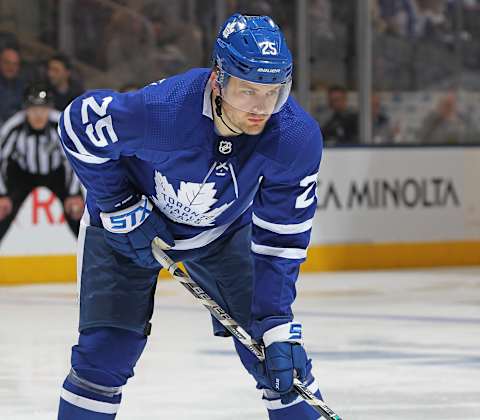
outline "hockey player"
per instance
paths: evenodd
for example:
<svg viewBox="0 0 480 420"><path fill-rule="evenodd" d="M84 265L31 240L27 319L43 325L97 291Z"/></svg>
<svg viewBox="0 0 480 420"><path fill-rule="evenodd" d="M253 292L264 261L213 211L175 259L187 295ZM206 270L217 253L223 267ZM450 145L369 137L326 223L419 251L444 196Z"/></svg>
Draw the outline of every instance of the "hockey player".
<svg viewBox="0 0 480 420"><path fill-rule="evenodd" d="M59 420L99 420L115 418L121 399L122 387L133 374L133 369L143 350L149 334L156 280L160 266L153 257L151 246L153 238L160 238L168 255L176 261L183 261L192 278L232 315L254 338L263 342L266 348L266 360L262 364L234 339L235 346L243 365L256 379L271 419L318 419L319 415L291 390L295 374L317 395L321 396L311 373L311 363L302 344L301 324L294 318L291 310L300 263L305 260L316 203L315 188L323 140L318 125L289 95L292 77L292 58L282 33L270 17L235 15L226 20L215 41L213 69L197 69L154 83L138 91L120 94L110 90L90 91L75 100L64 110L59 126L63 146L77 174L87 189L87 209L82 220L79 251L80 311L79 341L72 349L72 368L63 384L58 415ZM214 335L229 335L217 321L213 320Z"/></svg>

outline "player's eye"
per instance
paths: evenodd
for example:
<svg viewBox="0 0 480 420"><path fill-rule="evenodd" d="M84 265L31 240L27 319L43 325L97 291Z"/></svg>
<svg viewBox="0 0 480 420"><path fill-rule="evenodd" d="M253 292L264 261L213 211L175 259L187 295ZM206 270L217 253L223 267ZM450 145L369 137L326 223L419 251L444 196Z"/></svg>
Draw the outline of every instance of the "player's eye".
<svg viewBox="0 0 480 420"><path fill-rule="evenodd" d="M241 92L246 95L250 96L255 94L255 91L251 89L243 89Z"/></svg>
<svg viewBox="0 0 480 420"><path fill-rule="evenodd" d="M277 96L279 93L279 89L275 89L267 92L267 96L273 97L271 96Z"/></svg>

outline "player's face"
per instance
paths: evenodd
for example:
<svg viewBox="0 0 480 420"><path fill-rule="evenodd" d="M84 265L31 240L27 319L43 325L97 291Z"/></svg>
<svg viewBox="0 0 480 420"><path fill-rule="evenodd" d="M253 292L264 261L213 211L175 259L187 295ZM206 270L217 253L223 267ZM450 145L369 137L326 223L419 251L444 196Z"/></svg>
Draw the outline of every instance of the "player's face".
<svg viewBox="0 0 480 420"><path fill-rule="evenodd" d="M26 109L27 120L30 126L35 130L43 130L47 124L49 118L50 108L42 105L43 106L31 106Z"/></svg>
<svg viewBox="0 0 480 420"><path fill-rule="evenodd" d="M224 88L222 107L229 120L237 127L241 129L245 134L254 135L258 134L262 132L274 109L278 99L281 86L273 84L269 85L265 84L251 83L231 76L225 89Z"/></svg>

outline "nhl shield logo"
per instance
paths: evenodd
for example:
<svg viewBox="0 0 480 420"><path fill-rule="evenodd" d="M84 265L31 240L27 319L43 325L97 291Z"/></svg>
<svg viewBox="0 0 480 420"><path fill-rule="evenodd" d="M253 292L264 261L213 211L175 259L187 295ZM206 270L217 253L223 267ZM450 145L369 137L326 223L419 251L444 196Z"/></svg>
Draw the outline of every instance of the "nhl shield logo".
<svg viewBox="0 0 480 420"><path fill-rule="evenodd" d="M227 140L221 140L218 145L218 150L220 154L226 155L230 154L232 151L232 142L231 142Z"/></svg>

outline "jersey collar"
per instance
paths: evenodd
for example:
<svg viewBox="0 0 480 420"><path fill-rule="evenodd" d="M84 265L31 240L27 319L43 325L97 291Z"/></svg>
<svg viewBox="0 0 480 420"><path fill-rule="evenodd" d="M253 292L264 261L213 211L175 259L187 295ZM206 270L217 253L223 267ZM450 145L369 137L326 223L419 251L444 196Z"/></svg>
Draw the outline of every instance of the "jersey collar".
<svg viewBox="0 0 480 420"><path fill-rule="evenodd" d="M212 110L211 99L212 88L211 87L210 80L208 79L205 87L203 99L203 107L202 114L213 120Z"/></svg>

